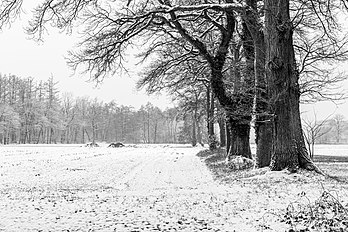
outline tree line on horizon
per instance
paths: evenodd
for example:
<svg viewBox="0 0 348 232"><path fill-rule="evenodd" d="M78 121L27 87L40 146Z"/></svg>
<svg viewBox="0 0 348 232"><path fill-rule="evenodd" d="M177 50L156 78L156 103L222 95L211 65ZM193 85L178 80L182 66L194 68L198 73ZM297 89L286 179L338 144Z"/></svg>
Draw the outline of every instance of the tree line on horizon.
<svg viewBox="0 0 348 232"><path fill-rule="evenodd" d="M130 106L119 105L114 101L105 103L97 98L92 99L88 97L76 97L71 93L63 93L56 87L57 83L52 76L46 81L37 81L33 78L21 78L15 75L4 75L0 74L0 143L5 144L17 143L22 144L53 143L72 144L79 144L89 142L111 142L120 141L126 143L190 143L194 145L206 141L204 122L205 117L203 105L196 104L195 117L192 117L193 106L188 103L179 103L179 106L162 110L150 103L143 105L137 110ZM194 123L196 128L191 127Z"/></svg>
<svg viewBox="0 0 348 232"><path fill-rule="evenodd" d="M57 83L52 76L46 81L37 81L33 78L21 78L15 75L4 75L0 74L0 143L4 144L13 143L60 143L64 144L93 142L104 142L121 141L127 143L189 143L193 145L209 143L209 129L218 133L214 140L221 146L226 146L226 126L223 113L216 99L212 98L209 91L202 87L186 88L184 92L172 94L173 100L178 102L178 106L162 110L149 102L137 110L130 106L119 105L114 101L106 103L95 98L83 97L76 97L71 93L63 93L56 87ZM348 123L343 115L337 114L323 120L307 119L303 121L304 134L308 144L348 144ZM212 113L209 107L213 107Z"/></svg>

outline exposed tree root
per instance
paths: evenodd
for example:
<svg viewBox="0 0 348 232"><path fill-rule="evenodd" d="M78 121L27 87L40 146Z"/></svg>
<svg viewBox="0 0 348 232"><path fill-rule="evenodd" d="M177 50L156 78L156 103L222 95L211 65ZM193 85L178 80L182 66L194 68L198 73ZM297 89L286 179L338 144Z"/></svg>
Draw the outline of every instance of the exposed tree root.
<svg viewBox="0 0 348 232"><path fill-rule="evenodd" d="M330 176L322 171L313 161L308 155L307 151L305 149L304 151L302 150L299 154L299 160L300 168L302 168L306 170L313 171L314 171L319 174L327 177L331 177Z"/></svg>

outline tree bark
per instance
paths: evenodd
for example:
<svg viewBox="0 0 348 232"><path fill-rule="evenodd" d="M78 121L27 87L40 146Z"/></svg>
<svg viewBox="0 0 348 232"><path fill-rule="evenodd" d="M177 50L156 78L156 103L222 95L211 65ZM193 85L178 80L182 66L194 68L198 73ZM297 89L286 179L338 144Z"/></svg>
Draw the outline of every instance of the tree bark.
<svg viewBox="0 0 348 232"><path fill-rule="evenodd" d="M206 59L210 66L211 74L211 79L210 84L215 97L219 100L220 104L224 109L229 120L227 121L231 121L231 115L233 115L233 110L240 102L237 101L241 99L235 99L235 96L230 96L227 90L223 80L224 79L222 70L226 62L226 57L228 53L230 44L235 30L235 22L236 22L233 9L226 9L225 13L226 17L226 22L225 26L221 31L221 36L218 47L216 50L215 55L210 54L206 47L204 43L199 40L199 38L191 36L183 27L177 19L175 12L171 12L170 14L172 22L172 26L174 26L180 35L195 47L204 58ZM237 129L237 136L243 135L249 135L250 132L239 133L239 129L246 128L244 126ZM248 140L247 148L242 150L248 151L250 150L249 139ZM241 154L249 158L250 154L249 152L246 154ZM226 3L233 3L233 0L227 0ZM229 125L231 126L234 125L234 122ZM235 148L235 145L230 148ZM230 130L231 134L232 132L231 128ZM233 116L233 121L235 121ZM244 122L245 118L242 122ZM250 117L251 120L251 114Z"/></svg>
<svg viewBox="0 0 348 232"><path fill-rule="evenodd" d="M226 113L227 124L228 132L230 136L230 142L229 146L227 150L227 159L231 159L231 156L238 155L246 157L251 159L250 138L250 127L251 115L244 115L237 114L239 106L243 105L245 104L240 104L243 99L239 94L234 94L233 98L229 98L224 91L225 89L221 76L222 76L222 71L219 72L217 69L213 69L212 76L212 88L216 91L215 93L222 107L225 109Z"/></svg>
<svg viewBox="0 0 348 232"><path fill-rule="evenodd" d="M243 79L237 78L234 88L234 92L228 108L227 117L227 123L231 138L230 148L227 157L228 160L233 156L243 156L251 159L250 138L250 123L252 118L252 114L254 94L254 52L253 41L244 21L241 26L243 32L241 37L245 59L245 66L243 70ZM239 67L234 67L234 77L238 77L241 76ZM235 53L235 66L240 58Z"/></svg>
<svg viewBox="0 0 348 232"><path fill-rule="evenodd" d="M204 146L204 144L202 140L202 134L201 130L200 119L198 119L196 120L197 124L196 122L197 136L197 143L201 144L200 145Z"/></svg>
<svg viewBox="0 0 348 232"><path fill-rule="evenodd" d="M247 106L250 102L239 93L235 93L231 96L227 93L225 83L224 85L222 70L225 63L228 45L232 39L228 40L223 37L218 52L215 56L210 63L211 69L211 85L215 95L219 101L220 105L224 108L226 114L228 129L230 136L231 140L230 146L228 147L227 160L233 155L239 155L250 158L251 156L249 140L250 131L250 127L251 113L247 114L244 112L239 112L241 106ZM233 12L226 12L227 18L227 28L229 31L230 35L233 34L235 26L235 20ZM226 45L225 47L222 45Z"/></svg>
<svg viewBox="0 0 348 232"><path fill-rule="evenodd" d="M196 129L196 120L194 114L192 117L192 131L191 142L192 146L196 146L197 144Z"/></svg>
<svg viewBox="0 0 348 232"><path fill-rule="evenodd" d="M209 146L210 150L214 150L217 148L216 145L216 140L214 130L214 110L215 108L214 103L214 99L212 91L210 86L208 86L207 89L207 120L208 136Z"/></svg>
<svg viewBox="0 0 348 232"><path fill-rule="evenodd" d="M231 140L232 140L230 131L229 127L228 122L227 116L225 122L226 120L226 158L228 158L228 154L230 153L231 147Z"/></svg>
<svg viewBox="0 0 348 232"><path fill-rule="evenodd" d="M270 91L270 104L273 115L273 145L271 162L270 166L272 170L279 170L288 169L295 172L299 167L313 170L315 167L308 156L302 131L299 107L299 86L298 82L299 76L296 65L293 44L293 27L290 19L289 10L289 0L265 0L265 30L266 52L266 74L268 79Z"/></svg>
<svg viewBox="0 0 348 232"><path fill-rule="evenodd" d="M219 117L218 124L219 124L220 134L220 147L225 147L226 145L226 125L224 117Z"/></svg>
<svg viewBox="0 0 348 232"><path fill-rule="evenodd" d="M242 156L250 159L252 158L251 154L250 143L250 125L248 122L249 120L249 123L251 119L251 115L250 117L246 117L244 122L241 118L235 119L233 115L229 115L231 116L228 116L228 129L230 133L231 139L230 144L230 148L227 154L228 161L231 157L236 156Z"/></svg>
<svg viewBox="0 0 348 232"><path fill-rule="evenodd" d="M259 21L257 5L257 0L246 0L246 5L249 7L245 15L245 21L253 39L255 56L254 61L255 89L255 123L254 127L255 129L256 155L256 163L258 167L270 166L272 142L272 126L269 109L268 100L269 102L265 70L265 53L266 49L265 45L264 36L262 28L263 26Z"/></svg>

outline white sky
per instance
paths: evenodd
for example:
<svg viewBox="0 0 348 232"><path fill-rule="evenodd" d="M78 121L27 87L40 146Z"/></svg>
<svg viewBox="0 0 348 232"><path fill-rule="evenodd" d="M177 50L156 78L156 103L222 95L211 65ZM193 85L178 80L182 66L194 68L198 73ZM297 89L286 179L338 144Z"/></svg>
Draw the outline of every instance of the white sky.
<svg viewBox="0 0 348 232"><path fill-rule="evenodd" d="M40 44L28 39L23 29L27 22L26 20L29 16L22 14L21 19L11 26L11 28L5 28L0 34L0 73L5 74L13 74L24 78L31 76L38 80L46 80L52 75L59 82L58 87L61 92L72 92L74 96L89 96L92 98L96 97L106 102L113 100L118 104L134 106L136 109L149 102L163 109L172 106L169 98L164 96L147 96L144 91L140 92L136 91L135 86L136 80L138 79L137 74L140 70L132 67L132 72L127 75L117 76L104 80L103 84L95 88L95 83L87 82L88 78L79 77L79 75L72 76L72 71L67 66L63 57L67 55L67 51L72 49L77 40L73 37L65 34L60 34L56 31L49 31L50 34L44 37L44 43ZM312 118L315 111L318 119L323 119L332 114L343 114L348 121L348 104L347 101L340 105L327 102L311 105L302 106L302 110L307 118ZM36 4L36 1L24 1L28 4ZM348 91L348 83L346 88ZM133 59L129 58L130 62ZM30 12L30 10L25 11Z"/></svg>
<svg viewBox="0 0 348 232"><path fill-rule="evenodd" d="M0 33L0 73L5 74L13 74L25 78L30 76L38 80L46 80L52 75L58 83L58 87L61 92L72 92L75 97L80 96L89 96L92 98L97 97L101 100L108 102L114 99L117 104L127 105L131 105L137 108L149 102L163 109L172 106L169 98L165 96L147 96L144 91L138 92L135 87L139 70L132 68L130 73L105 79L103 83L96 88L95 83L88 82L88 76L82 77L78 74L72 76L73 72L66 64L65 58L69 49L71 51L78 40L75 37L64 34L60 34L56 31L50 30L48 35L44 36L44 43L39 44L33 40L29 40L23 29L27 24L26 20L29 16L23 13L20 20L13 24L9 28L5 28ZM24 1L28 4L37 4L37 1ZM130 64L133 58L129 58ZM25 11L30 13L30 10Z"/></svg>

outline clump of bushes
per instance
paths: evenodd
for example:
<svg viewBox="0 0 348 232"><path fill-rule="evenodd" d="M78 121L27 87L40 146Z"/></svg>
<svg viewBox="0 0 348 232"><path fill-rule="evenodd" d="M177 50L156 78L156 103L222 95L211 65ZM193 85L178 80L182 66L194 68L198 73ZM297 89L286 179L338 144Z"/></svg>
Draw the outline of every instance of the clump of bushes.
<svg viewBox="0 0 348 232"><path fill-rule="evenodd" d="M212 151L217 149L219 145L219 143L215 135L209 135L208 141L209 145L209 149L212 150Z"/></svg>
<svg viewBox="0 0 348 232"><path fill-rule="evenodd" d="M84 146L87 147L100 147L98 146L100 145L95 142L92 142L88 143Z"/></svg>
<svg viewBox="0 0 348 232"><path fill-rule="evenodd" d="M108 147L118 148L119 147L124 147L125 145L123 143L119 142L113 142L109 144Z"/></svg>
<svg viewBox="0 0 348 232"><path fill-rule="evenodd" d="M284 215L282 221L291 226L289 232L322 231L330 231L334 232L339 231L348 231L348 209L347 205L343 205L338 198L334 196L327 191L323 191L322 195L313 203L306 197L305 193L302 193L302 197L306 198L307 204L292 203L288 206Z"/></svg>
<svg viewBox="0 0 348 232"><path fill-rule="evenodd" d="M255 162L251 159L245 158L247 157L237 156L232 156L228 161L228 167L232 170L243 170L253 168L255 166Z"/></svg>

